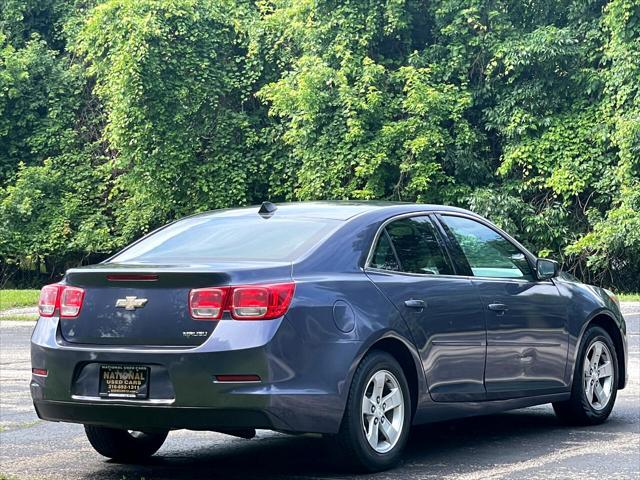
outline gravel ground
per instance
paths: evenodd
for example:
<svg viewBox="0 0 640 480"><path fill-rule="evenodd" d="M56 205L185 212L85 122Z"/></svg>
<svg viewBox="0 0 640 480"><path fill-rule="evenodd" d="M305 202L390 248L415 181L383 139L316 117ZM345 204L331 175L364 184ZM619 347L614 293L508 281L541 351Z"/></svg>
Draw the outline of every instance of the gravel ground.
<svg viewBox="0 0 640 480"><path fill-rule="evenodd" d="M91 449L80 425L44 422L37 419L32 407L28 387L30 377L29 338L34 322L0 321L0 476L23 479L109 479L113 480L235 478L361 478L346 475L331 460L327 442L321 439L302 436L294 437L263 431L253 440L242 440L216 433L181 431L172 432L162 449L146 465L130 466L117 464L103 458ZM585 478L640 479L640 302L623 304L629 328L630 384L619 395L611 417L604 425L594 427L568 428L558 424L549 405L529 408L496 415L439 423L414 429L402 465L391 471L376 475L376 479L410 478L415 479L581 479Z"/></svg>

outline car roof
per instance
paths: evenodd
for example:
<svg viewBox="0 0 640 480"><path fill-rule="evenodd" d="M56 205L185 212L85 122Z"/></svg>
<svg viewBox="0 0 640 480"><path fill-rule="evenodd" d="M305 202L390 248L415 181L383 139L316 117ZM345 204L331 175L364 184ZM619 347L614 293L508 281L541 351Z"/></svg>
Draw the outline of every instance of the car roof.
<svg viewBox="0 0 640 480"><path fill-rule="evenodd" d="M308 201L284 203L276 203L277 209L273 215L277 217L304 218L330 219L344 221L366 213L383 213L391 215L424 211L455 211L470 214L474 213L460 208L442 205L424 204L384 201L367 201L338 200L334 201ZM202 213L195 216L220 217L239 217L256 215L261 206L251 206L247 207L217 210Z"/></svg>

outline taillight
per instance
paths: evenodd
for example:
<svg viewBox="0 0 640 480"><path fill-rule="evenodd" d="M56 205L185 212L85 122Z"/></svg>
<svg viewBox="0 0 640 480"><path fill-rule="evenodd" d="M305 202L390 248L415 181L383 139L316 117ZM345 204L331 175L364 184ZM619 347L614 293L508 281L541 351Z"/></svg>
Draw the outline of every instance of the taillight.
<svg viewBox="0 0 640 480"><path fill-rule="evenodd" d="M42 288L38 305L40 315L44 317L52 317L57 309L59 309L61 318L74 318L78 316L81 309L84 296L84 289L75 287L58 284L52 284Z"/></svg>
<svg viewBox="0 0 640 480"><path fill-rule="evenodd" d="M77 287L63 286L61 290L60 299L60 316L63 318L73 318L78 316L81 309L84 296L84 290Z"/></svg>
<svg viewBox="0 0 640 480"><path fill-rule="evenodd" d="M239 287L233 289L233 297L231 307L231 312L234 317L245 319L250 319L263 318L268 310L269 300L270 294L268 289L264 287Z"/></svg>
<svg viewBox="0 0 640 480"><path fill-rule="evenodd" d="M46 317L52 317L58 304L59 285L54 284L45 286L41 289L38 307L40 315Z"/></svg>
<svg viewBox="0 0 640 480"><path fill-rule="evenodd" d="M282 316L287 311L292 300L295 286L294 282L293 283L280 284L261 286L246 286L233 288L233 294L230 308L232 317L238 320L273 319Z"/></svg>
<svg viewBox="0 0 640 480"><path fill-rule="evenodd" d="M189 297L189 306L191 315L194 319L207 320L217 320L221 318L224 311L229 311L233 319L240 320L267 320L277 318L285 314L289 307L295 290L294 282L279 284L224 287L196 289L191 290Z"/></svg>
<svg viewBox="0 0 640 480"><path fill-rule="evenodd" d="M209 288L195 289L190 291L189 300L189 305L191 316L196 319L212 320L216 320L221 318L227 298L228 286L221 288Z"/></svg>

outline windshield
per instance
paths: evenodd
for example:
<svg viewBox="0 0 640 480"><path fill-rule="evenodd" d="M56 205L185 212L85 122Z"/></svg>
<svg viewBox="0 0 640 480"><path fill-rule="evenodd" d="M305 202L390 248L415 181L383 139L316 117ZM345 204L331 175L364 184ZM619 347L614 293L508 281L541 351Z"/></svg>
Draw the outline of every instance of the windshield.
<svg viewBox="0 0 640 480"><path fill-rule="evenodd" d="M172 224L149 236L113 257L109 262L126 263L147 263L181 261L233 260L290 261L307 252L342 222L336 220L277 217L266 219L259 216L248 216L226 217L213 215L189 218Z"/></svg>

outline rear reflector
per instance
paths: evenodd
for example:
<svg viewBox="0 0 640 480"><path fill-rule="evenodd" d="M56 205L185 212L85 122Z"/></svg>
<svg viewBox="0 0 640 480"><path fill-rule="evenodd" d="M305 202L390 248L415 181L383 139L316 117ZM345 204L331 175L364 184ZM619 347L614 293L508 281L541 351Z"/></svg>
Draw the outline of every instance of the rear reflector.
<svg viewBox="0 0 640 480"><path fill-rule="evenodd" d="M32 374L34 375L46 377L48 374L48 370L44 369L36 368L32 368Z"/></svg>
<svg viewBox="0 0 640 480"><path fill-rule="evenodd" d="M52 317L58 309L61 318L74 318L78 316L81 309L84 296L84 289L60 284L52 284L42 288L38 305L40 315L44 317Z"/></svg>
<svg viewBox="0 0 640 480"><path fill-rule="evenodd" d="M257 375L216 375L215 380L222 383L227 382L260 382L261 378Z"/></svg>
<svg viewBox="0 0 640 480"><path fill-rule="evenodd" d="M265 320L278 318L285 314L289 307L295 291L295 283L291 283L204 288L191 290L189 297L189 307L192 318L200 320L219 320L222 316L224 311L229 311L233 319L240 320Z"/></svg>

